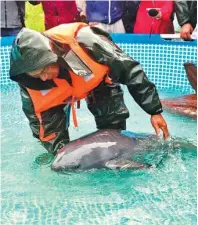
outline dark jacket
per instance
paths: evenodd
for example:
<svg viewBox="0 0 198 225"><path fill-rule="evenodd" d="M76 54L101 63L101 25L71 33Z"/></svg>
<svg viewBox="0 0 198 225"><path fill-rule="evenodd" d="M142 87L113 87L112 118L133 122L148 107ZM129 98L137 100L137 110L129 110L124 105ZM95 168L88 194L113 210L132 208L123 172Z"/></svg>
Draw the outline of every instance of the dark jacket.
<svg viewBox="0 0 198 225"><path fill-rule="evenodd" d="M88 54L99 63L107 65L111 68L109 75L114 83L119 83L127 85L129 91L132 96L140 107L146 112L151 115L162 113L162 108L155 85L149 81L139 63L128 56L114 44L109 35L109 34L98 28L86 26L88 27L81 28L77 34L76 39ZM88 95L88 108L95 117L97 128L112 128L116 124L123 124L129 116L128 111L124 103L122 91L118 85L114 85L111 87L102 83L98 87L93 90L94 100ZM30 122L30 126L35 137L39 139L39 121L34 112L34 107L30 97L25 87L33 88L33 83L39 82L37 88L41 90L51 88L56 86L52 80L48 81L43 81L20 74L16 75L14 66L18 67L18 63L11 63L10 77L14 80L18 82L21 88L21 93L23 106L23 110ZM56 139L50 142L43 142L44 146L50 151L55 151L60 148L60 145L69 141L68 130L67 131L68 123L65 117L64 109L65 105L61 105L41 113L45 135L49 135L52 131L57 133ZM66 79L69 75L65 66L63 76L58 75L60 79ZM121 129L125 129L125 126L120 126ZM37 54L35 53L36 49L35 48L34 53L35 57ZM65 64L59 62L62 66ZM11 62L14 60L11 57Z"/></svg>
<svg viewBox="0 0 198 225"><path fill-rule="evenodd" d="M126 1L125 1L123 17L122 18L126 33L133 33L134 26L136 19L137 12L140 2L141 1L128 0Z"/></svg>
<svg viewBox="0 0 198 225"><path fill-rule="evenodd" d="M182 26L185 24L190 23L194 29L197 23L197 1L190 1L178 0L176 1L175 2L175 10L179 25Z"/></svg>
<svg viewBox="0 0 198 225"><path fill-rule="evenodd" d="M122 17L124 12L124 1L116 1L112 0L100 1L91 1L87 0L86 3L86 12L87 18L89 22L100 22L106 24L112 24L123 18Z"/></svg>

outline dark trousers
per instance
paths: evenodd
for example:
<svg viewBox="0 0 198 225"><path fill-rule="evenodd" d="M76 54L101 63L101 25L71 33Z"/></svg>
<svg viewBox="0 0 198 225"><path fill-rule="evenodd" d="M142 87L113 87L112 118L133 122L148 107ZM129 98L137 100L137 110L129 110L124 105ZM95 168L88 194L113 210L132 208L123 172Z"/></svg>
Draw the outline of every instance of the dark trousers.
<svg viewBox="0 0 198 225"><path fill-rule="evenodd" d="M129 112L124 102L123 96L123 92L120 86L118 85L108 85L103 82L99 85L99 86L92 91L87 98L87 102L88 108L95 118L97 128L100 129L108 128L109 129L122 129L122 130L126 129L126 120L129 116Z"/></svg>

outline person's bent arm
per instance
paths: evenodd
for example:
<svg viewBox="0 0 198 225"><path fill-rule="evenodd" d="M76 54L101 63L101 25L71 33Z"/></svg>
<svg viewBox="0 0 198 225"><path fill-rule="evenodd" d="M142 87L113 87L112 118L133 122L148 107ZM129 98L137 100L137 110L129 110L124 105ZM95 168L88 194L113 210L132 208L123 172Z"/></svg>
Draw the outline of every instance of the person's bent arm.
<svg viewBox="0 0 198 225"><path fill-rule="evenodd" d="M190 12L187 1L181 0L176 0L175 2L174 0L174 5L177 18L178 22L181 27L185 24L190 23Z"/></svg>
<svg viewBox="0 0 198 225"><path fill-rule="evenodd" d="M182 39L187 40L191 40L191 35L193 31L193 28L191 22L191 13L189 9L188 2L183 0L178 0L174 2L175 6L175 10L178 22L181 27L180 35Z"/></svg>
<svg viewBox="0 0 198 225"><path fill-rule="evenodd" d="M130 93L134 99L143 110L152 116L153 116L151 122L157 132L160 128L163 132L166 139L168 136L168 131L166 123L161 115L158 115L163 111L157 91L155 85L151 82L148 79L141 67L139 63L128 56L120 49L115 45L109 36L110 35L101 29L94 27L88 27L88 26L80 30L76 38L81 45L96 61L102 64L108 65L110 68L110 76L114 83L119 83L127 85L128 89ZM159 132L156 133L159 134Z"/></svg>

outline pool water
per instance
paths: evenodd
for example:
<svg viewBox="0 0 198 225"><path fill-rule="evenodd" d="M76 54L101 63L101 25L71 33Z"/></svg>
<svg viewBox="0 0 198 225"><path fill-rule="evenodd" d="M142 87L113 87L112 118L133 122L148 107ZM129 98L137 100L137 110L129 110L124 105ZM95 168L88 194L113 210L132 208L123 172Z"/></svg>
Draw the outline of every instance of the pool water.
<svg viewBox="0 0 198 225"><path fill-rule="evenodd" d="M181 149L170 154L164 161L160 167L138 171L119 171L101 170L63 174L59 174L51 171L50 164L43 160L37 160L46 152L36 139L32 137L27 120L22 112L19 91L15 86L10 86L2 89L1 93L2 117L1 135L2 139L1 164L1 195L2 199L1 204L1 224L5 225L14 224L56 225L60 224L77 225L105 224L116 225L149 225L156 224L193 225L197 223L196 210L196 172L197 167L196 158L197 154L195 149L191 149L187 151ZM171 135L196 144L196 121L188 118L164 112L164 116L168 124ZM149 121L150 116L143 112L125 90L125 97L126 103L130 111L130 117L127 121L127 129L136 132L155 133ZM78 130L74 129L72 122L70 128L70 136L72 140L96 130L93 116L87 110L84 102L81 103L81 110L77 111L79 126ZM182 94L168 91L160 91L161 98L178 96Z"/></svg>

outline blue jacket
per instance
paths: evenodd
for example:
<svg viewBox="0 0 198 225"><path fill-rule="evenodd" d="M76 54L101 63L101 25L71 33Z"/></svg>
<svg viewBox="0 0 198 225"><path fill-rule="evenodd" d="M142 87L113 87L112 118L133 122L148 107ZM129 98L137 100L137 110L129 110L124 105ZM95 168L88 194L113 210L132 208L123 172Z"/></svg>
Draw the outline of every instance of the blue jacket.
<svg viewBox="0 0 198 225"><path fill-rule="evenodd" d="M87 18L89 22L101 22L107 24L112 24L116 22L122 18L124 10L124 7L125 1L106 0L107 1L91 1L87 0L86 3L86 12Z"/></svg>

